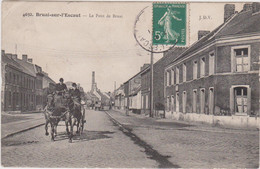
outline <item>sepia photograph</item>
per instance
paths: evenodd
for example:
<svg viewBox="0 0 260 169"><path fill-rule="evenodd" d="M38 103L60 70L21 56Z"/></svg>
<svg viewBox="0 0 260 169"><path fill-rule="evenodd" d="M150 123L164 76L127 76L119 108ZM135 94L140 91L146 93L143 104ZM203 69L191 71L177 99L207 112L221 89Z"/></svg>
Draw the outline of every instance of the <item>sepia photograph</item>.
<svg viewBox="0 0 260 169"><path fill-rule="evenodd" d="M259 168L260 88L259 68L260 64L260 2L231 2L129 1L21 1L4 0L1 4L1 166L16 168L142 168Z"/></svg>

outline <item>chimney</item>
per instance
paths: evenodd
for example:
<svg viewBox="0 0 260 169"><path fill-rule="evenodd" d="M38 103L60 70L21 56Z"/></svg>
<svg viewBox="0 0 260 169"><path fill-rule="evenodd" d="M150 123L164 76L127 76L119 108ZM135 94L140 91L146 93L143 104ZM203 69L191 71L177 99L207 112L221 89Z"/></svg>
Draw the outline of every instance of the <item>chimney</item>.
<svg viewBox="0 0 260 169"><path fill-rule="evenodd" d="M95 71L93 71L92 74L92 86L91 91L94 91L96 89L95 76Z"/></svg>
<svg viewBox="0 0 260 169"><path fill-rule="evenodd" d="M226 20L232 16L235 12L235 5L233 4L225 4L224 9L224 22L226 22Z"/></svg>
<svg viewBox="0 0 260 169"><path fill-rule="evenodd" d="M22 60L25 62L27 62L28 56L24 54L22 56Z"/></svg>
<svg viewBox="0 0 260 169"><path fill-rule="evenodd" d="M245 5L244 3L243 10L243 11L247 11L252 10L252 4L250 3L246 3Z"/></svg>
<svg viewBox="0 0 260 169"><path fill-rule="evenodd" d="M5 50L1 50L1 54L4 55L5 54Z"/></svg>
<svg viewBox="0 0 260 169"><path fill-rule="evenodd" d="M32 63L33 61L33 59L32 58L28 58L28 62Z"/></svg>
<svg viewBox="0 0 260 169"><path fill-rule="evenodd" d="M252 6L253 13L259 12L260 10L260 3L258 2L254 2L253 1Z"/></svg>
<svg viewBox="0 0 260 169"><path fill-rule="evenodd" d="M210 33L210 31L204 30L199 30L198 33L198 40L202 38L204 36L205 36Z"/></svg>
<svg viewBox="0 0 260 169"><path fill-rule="evenodd" d="M95 82L95 71L93 71L92 74L92 84L96 83Z"/></svg>
<svg viewBox="0 0 260 169"><path fill-rule="evenodd" d="M12 54L12 59L15 60L17 59L17 54Z"/></svg>
<svg viewBox="0 0 260 169"><path fill-rule="evenodd" d="M147 63L143 65L140 69L141 72L143 70L150 66L150 64L147 64Z"/></svg>

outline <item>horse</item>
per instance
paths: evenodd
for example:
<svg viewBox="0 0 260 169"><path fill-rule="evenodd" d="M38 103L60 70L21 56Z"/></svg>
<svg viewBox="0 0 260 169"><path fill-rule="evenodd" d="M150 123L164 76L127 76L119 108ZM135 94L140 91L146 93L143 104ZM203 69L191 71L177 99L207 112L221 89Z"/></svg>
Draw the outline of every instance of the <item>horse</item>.
<svg viewBox="0 0 260 169"><path fill-rule="evenodd" d="M68 103L68 105L70 117L69 121L68 121L70 125L70 131L69 140L70 144L72 142L73 134L73 128L75 124L77 126L77 130L76 133L79 133L81 136L81 133L83 129L83 123L80 127L80 123L82 123L84 115L84 109L81 105L76 98L70 97ZM83 114L82 112L83 110ZM80 128L81 126L81 130Z"/></svg>
<svg viewBox="0 0 260 169"><path fill-rule="evenodd" d="M52 114L52 112L54 108L54 99L52 94L49 94L47 97L47 104L44 109L43 114L44 112L45 120L46 120L45 123L45 135L48 136L49 134L48 129L48 125L50 122L50 117Z"/></svg>
<svg viewBox="0 0 260 169"><path fill-rule="evenodd" d="M68 123L70 119L69 113L68 109L66 105L67 105L68 97L69 99L68 93L65 93L64 96L61 96L64 101L65 99L65 103L64 105L58 104L55 105L55 95L48 95L47 100L47 104L44 110L44 114L46 122L45 123L45 135L47 136L49 135L48 130L48 125L50 122L51 128L51 140L54 141L54 139L57 135L57 127L60 120L64 120L66 125L67 136L68 135L69 135Z"/></svg>

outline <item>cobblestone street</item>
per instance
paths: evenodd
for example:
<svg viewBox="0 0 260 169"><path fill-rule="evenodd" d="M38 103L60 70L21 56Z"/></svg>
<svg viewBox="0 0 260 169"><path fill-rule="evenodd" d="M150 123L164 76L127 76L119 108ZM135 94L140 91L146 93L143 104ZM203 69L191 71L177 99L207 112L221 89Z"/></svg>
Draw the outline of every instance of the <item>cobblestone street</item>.
<svg viewBox="0 0 260 169"><path fill-rule="evenodd" d="M58 126L58 135L55 142L51 142L50 136L45 136L44 127L42 126L16 135L8 138L2 139L2 165L6 167L74 167L143 167L141 166L149 167L156 167L159 165L153 160L149 159L142 148L136 145L117 128L109 119L105 112L97 111L87 111L86 116L87 122L85 126L85 131L81 137L77 136L74 138L73 143L69 143L65 131L64 121L59 124L63 126Z"/></svg>
<svg viewBox="0 0 260 169"><path fill-rule="evenodd" d="M87 121L83 135L74 137L73 143L69 143L65 131L64 121L59 123L58 130L58 135L55 142L51 141L50 136L45 136L44 127L42 126L2 139L2 165L6 167L108 167L144 167L148 168L155 167L180 167L184 168L191 167L220 167L235 168L240 167L255 168L259 167L259 133L255 130L226 129L197 124L193 124L165 119L158 119L145 117L141 115L129 114L131 115L126 117L124 113L116 111L97 111L87 110L86 117Z"/></svg>

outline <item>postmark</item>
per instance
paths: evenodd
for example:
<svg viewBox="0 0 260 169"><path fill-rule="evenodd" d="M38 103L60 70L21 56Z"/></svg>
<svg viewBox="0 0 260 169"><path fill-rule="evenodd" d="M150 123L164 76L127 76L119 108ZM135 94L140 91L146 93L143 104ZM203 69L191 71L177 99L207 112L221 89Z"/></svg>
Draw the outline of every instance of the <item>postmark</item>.
<svg viewBox="0 0 260 169"><path fill-rule="evenodd" d="M179 4L181 3L154 3L149 6L147 6L143 9L140 12L137 16L134 25L134 36L136 40L141 47L147 51L155 53L161 53L171 49L176 46L183 47L187 45L187 33L188 35L187 26L187 4L185 3Z"/></svg>

